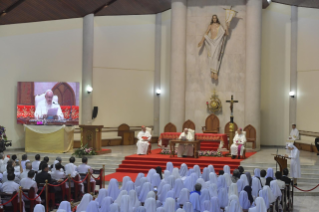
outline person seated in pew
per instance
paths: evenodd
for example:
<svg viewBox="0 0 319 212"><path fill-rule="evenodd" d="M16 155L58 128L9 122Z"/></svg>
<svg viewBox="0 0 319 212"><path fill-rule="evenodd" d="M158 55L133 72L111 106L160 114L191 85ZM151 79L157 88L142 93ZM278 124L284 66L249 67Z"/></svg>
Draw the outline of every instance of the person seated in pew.
<svg viewBox="0 0 319 212"><path fill-rule="evenodd" d="M41 162L40 160L40 156L41 155L37 154L35 156L35 161L32 162L32 170L37 171L39 171L39 167Z"/></svg>
<svg viewBox="0 0 319 212"><path fill-rule="evenodd" d="M14 180L16 176L15 176L14 172L11 171L9 172L7 177L8 181L6 181L6 182L2 184L2 189L1 187L2 192L4 192L10 194L14 193L16 191L18 194L18 202L20 202L19 193L19 187L20 187L18 183L14 182ZM22 199L23 205L23 212L25 212L24 203ZM11 204L10 202L9 204Z"/></svg>
<svg viewBox="0 0 319 212"><path fill-rule="evenodd" d="M7 163L9 160L9 159L4 153L0 153L0 171L2 174L5 170L6 172L6 167Z"/></svg>
<svg viewBox="0 0 319 212"><path fill-rule="evenodd" d="M57 184L63 181L62 179L57 180L52 179L51 175L48 173L49 169L49 167L47 163L45 162L43 162L41 168L41 172L37 174L35 180L38 184L42 183L46 183L45 181L47 180L49 184ZM51 193L55 193L55 191L54 187L49 186L49 192Z"/></svg>
<svg viewBox="0 0 319 212"><path fill-rule="evenodd" d="M243 132L242 128L239 128L233 140L233 143L230 148L231 151L230 152L232 156L232 159L235 159L236 157L237 156L239 160L242 155L243 157L243 155L245 148L244 146L247 140L245 134Z"/></svg>
<svg viewBox="0 0 319 212"><path fill-rule="evenodd" d="M66 164L65 167L66 175L70 174L72 173L67 173L68 171L67 172L68 168L66 167L71 166L73 166L76 171L77 166L74 164L75 160L75 159L72 155L69 159L69 162L71 163Z"/></svg>
<svg viewBox="0 0 319 212"><path fill-rule="evenodd" d="M54 172L53 170L51 173L51 177L55 180L60 180L60 179L64 180L65 177L66 179L66 175L62 168L62 165L60 163L56 163L55 166Z"/></svg>
<svg viewBox="0 0 319 212"><path fill-rule="evenodd" d="M62 164L62 158L58 156L57 158L56 156L56 160L53 162L55 163L50 166L51 170L53 169L53 171L55 167L54 166L55 164L60 163L62 169L65 171L65 168Z"/></svg>
<svg viewBox="0 0 319 212"><path fill-rule="evenodd" d="M146 128L145 126L141 126L141 130L138 134L137 137L138 140L136 144L137 148L137 154L139 155L143 155L147 154L148 149L150 144L149 143L151 139L152 136L151 135L147 130L146 132Z"/></svg>
<svg viewBox="0 0 319 212"><path fill-rule="evenodd" d="M42 170L42 164L46 163L48 166L49 161L49 157L46 156L42 159L44 160L40 162L39 169L38 171L41 172Z"/></svg>
<svg viewBox="0 0 319 212"><path fill-rule="evenodd" d="M69 163L65 165L65 171L66 175L70 175L72 178L77 177L75 176L80 174L75 170L77 170L77 166L74 164L75 160L75 159L73 156L69 158ZM83 183L81 183L79 184L81 192L84 193L84 187ZM74 183L71 179L71 187L74 187Z"/></svg>
<svg viewBox="0 0 319 212"><path fill-rule="evenodd" d="M8 181L8 177L7 179L8 174L12 172L15 173L15 168L14 170L15 165L15 161L14 161L10 159L7 164L6 168L7 170L3 173L2 182L4 182ZM21 180L19 175L15 175L15 177L14 181L17 183L21 182L19 181Z"/></svg>
<svg viewBox="0 0 319 212"><path fill-rule="evenodd" d="M285 184L286 184L290 185L292 180L288 177L289 171L286 167L284 170L283 168L283 175L281 179L281 180L285 182Z"/></svg>
<svg viewBox="0 0 319 212"><path fill-rule="evenodd" d="M178 144L178 148L177 151L178 151L177 155L178 157L182 157L193 156L193 145L189 144L180 144L182 143ZM179 140L190 141L194 141L194 137L192 133L189 132L189 129L185 128L183 132L180 134L179 139Z"/></svg>
<svg viewBox="0 0 319 212"><path fill-rule="evenodd" d="M91 174L92 175L93 174L93 170L88 164L87 166L88 160L88 158L87 157L83 157L82 160L82 164L81 164L77 167L76 171L81 174L87 174L89 171ZM94 188L95 190L95 182L96 182L92 176L89 181L94 183L93 189Z"/></svg>
<svg viewBox="0 0 319 212"><path fill-rule="evenodd" d="M23 154L22 157L21 164L23 171L26 167L25 163L26 165L26 162L30 162L31 161L27 159L27 154Z"/></svg>
<svg viewBox="0 0 319 212"><path fill-rule="evenodd" d="M32 164L28 161L27 163L26 161L25 167L26 167L23 171L20 176L20 179L27 178L28 177L28 173L31 169L32 171Z"/></svg>
<svg viewBox="0 0 319 212"><path fill-rule="evenodd" d="M34 170L30 170L29 172L28 170L27 176L28 177L24 178L20 181L20 185L22 188L23 189L31 189L29 188L33 187L35 191L35 196L32 198L35 198L38 194L37 195L38 189L37 184L35 180L34 179L35 175L35 171ZM39 205L41 203L41 199L40 196L39 196L36 201ZM25 196L24 198L23 196L24 200L26 200Z"/></svg>
<svg viewBox="0 0 319 212"><path fill-rule="evenodd" d="M276 181L280 189L284 189L285 187L285 182L281 180L282 176L281 172L279 171L278 170L275 174L276 180L273 181Z"/></svg>

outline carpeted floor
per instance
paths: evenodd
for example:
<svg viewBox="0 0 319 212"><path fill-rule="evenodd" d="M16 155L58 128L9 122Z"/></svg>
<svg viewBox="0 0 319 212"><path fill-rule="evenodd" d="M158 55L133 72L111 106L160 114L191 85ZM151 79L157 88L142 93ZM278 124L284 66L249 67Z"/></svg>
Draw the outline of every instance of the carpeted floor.
<svg viewBox="0 0 319 212"><path fill-rule="evenodd" d="M130 176L132 180L135 180L137 174L141 172L146 174L151 168L155 168L160 165L164 171L165 170L167 162L172 162L174 166L179 168L182 163L186 163L189 168L195 165L199 165L201 169L211 164L215 166L214 167L217 174L222 169L224 165L229 165L232 171L238 167L243 159L232 159L229 157L211 157L201 156L197 159L189 157L185 158L180 158L176 157L170 158L170 155L164 155L160 154L161 149L154 149L151 154L147 155L138 155L136 154L125 157L121 164L114 174L110 174L105 176L105 180L108 181L113 178L116 178L121 183L123 176ZM246 158L251 156L257 152L246 152Z"/></svg>

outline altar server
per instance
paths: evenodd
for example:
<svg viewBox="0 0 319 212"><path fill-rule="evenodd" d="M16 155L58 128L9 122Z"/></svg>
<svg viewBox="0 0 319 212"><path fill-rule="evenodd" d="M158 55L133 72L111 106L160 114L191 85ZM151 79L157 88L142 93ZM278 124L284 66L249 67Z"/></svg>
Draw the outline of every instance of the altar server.
<svg viewBox="0 0 319 212"><path fill-rule="evenodd" d="M231 154L233 159L236 158L237 155L239 160L241 155L242 157L245 148L244 146L247 140L246 141L246 137L243 133L242 128L239 128L233 140L233 144L231 146Z"/></svg>
<svg viewBox="0 0 319 212"><path fill-rule="evenodd" d="M148 146L149 148L149 143L151 139L152 136L151 135L147 130L146 132L146 128L145 126L141 126L141 131L139 132L137 136L138 142L136 143L137 147L137 154L140 155L147 154Z"/></svg>
<svg viewBox="0 0 319 212"><path fill-rule="evenodd" d="M185 144L179 144L178 147L178 157L194 156L193 155L193 145ZM179 140L190 141L194 141L194 138L193 133L189 132L190 130L186 128L185 128L183 132L180 134L179 139Z"/></svg>
<svg viewBox="0 0 319 212"><path fill-rule="evenodd" d="M291 143L288 146L288 150L290 151L290 155L289 158L291 159L290 168L290 175L294 180L294 185L297 185L297 178L299 178L301 177L300 160L299 155L300 153L298 149ZM287 154L286 156L288 156Z"/></svg>

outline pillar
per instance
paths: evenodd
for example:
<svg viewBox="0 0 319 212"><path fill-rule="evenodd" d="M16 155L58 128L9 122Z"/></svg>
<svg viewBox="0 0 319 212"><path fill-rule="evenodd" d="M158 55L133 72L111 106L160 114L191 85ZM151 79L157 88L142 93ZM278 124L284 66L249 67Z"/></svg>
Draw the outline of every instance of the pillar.
<svg viewBox="0 0 319 212"><path fill-rule="evenodd" d="M289 103L289 121L290 125L289 130L291 129L291 125L296 122L296 111L297 97L298 99L297 92L297 57L298 27L298 7L294 6L291 6L291 41L290 62L290 91L291 91L295 92L295 96L294 98L290 98Z"/></svg>
<svg viewBox="0 0 319 212"><path fill-rule="evenodd" d="M87 89L90 85L93 89L93 60L94 38L94 14L88 14L90 15L86 15L83 19L83 43L82 66L82 98L81 119L81 123L87 125L92 124L92 93L87 93Z"/></svg>
<svg viewBox="0 0 319 212"><path fill-rule="evenodd" d="M155 28L155 57L154 86L154 96L155 94L154 101L154 122L153 127L154 125L153 135L158 136L160 131L159 132L160 122L160 95L156 95L155 93L157 89L161 89L161 61L161 32L162 34L161 27L161 23L162 17L161 13L157 13L159 14L156 14Z"/></svg>
<svg viewBox="0 0 319 212"><path fill-rule="evenodd" d="M176 125L178 131L181 131L183 123L185 120L185 86L186 58L186 32L187 10L187 0L172 0L171 12L172 16L171 33L171 59L170 82L170 122Z"/></svg>
<svg viewBox="0 0 319 212"><path fill-rule="evenodd" d="M247 0L246 9L246 73L245 80L246 78L245 87L245 125L251 124L252 126L256 128L257 135L256 144L256 148L259 149L260 147L260 121L261 113L260 109L261 95L261 49L262 27L262 0Z"/></svg>

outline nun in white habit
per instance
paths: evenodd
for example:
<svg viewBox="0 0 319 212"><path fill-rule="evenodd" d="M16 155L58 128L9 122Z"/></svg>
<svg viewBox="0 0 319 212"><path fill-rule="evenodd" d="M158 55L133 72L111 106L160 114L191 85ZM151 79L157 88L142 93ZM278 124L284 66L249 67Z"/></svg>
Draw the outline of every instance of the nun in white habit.
<svg viewBox="0 0 319 212"><path fill-rule="evenodd" d="M203 170L202 178L203 178L205 182L209 181L209 171L207 167L206 166Z"/></svg>
<svg viewBox="0 0 319 212"><path fill-rule="evenodd" d="M146 177L142 177L140 180L140 186L136 187L137 195L139 195L141 191L144 184L144 183L149 182Z"/></svg>
<svg viewBox="0 0 319 212"><path fill-rule="evenodd" d="M157 194L159 197L161 193L164 185L168 183L167 182L163 180L162 180L159 185L158 187Z"/></svg>
<svg viewBox="0 0 319 212"><path fill-rule="evenodd" d="M259 168L255 168L254 171L254 176L256 177L260 177L260 169Z"/></svg>
<svg viewBox="0 0 319 212"><path fill-rule="evenodd" d="M210 196L213 197L217 197L218 196L217 191L217 185L213 183L209 185L209 190L208 188Z"/></svg>
<svg viewBox="0 0 319 212"><path fill-rule="evenodd" d="M211 207L211 205L210 200L204 200L206 201L202 202L201 207L201 211L203 212L208 211L209 212Z"/></svg>
<svg viewBox="0 0 319 212"><path fill-rule="evenodd" d="M208 189L205 189L205 188L201 190L200 201L200 202L202 205L204 201L209 200L211 199Z"/></svg>
<svg viewBox="0 0 319 212"><path fill-rule="evenodd" d="M229 188L228 194L229 198L231 195L236 195L238 198L238 190L237 183L232 183Z"/></svg>
<svg viewBox="0 0 319 212"><path fill-rule="evenodd" d="M126 186L126 191L129 192L131 190L135 190L135 187L134 182L130 181L127 182L125 188Z"/></svg>
<svg viewBox="0 0 319 212"><path fill-rule="evenodd" d="M136 212L146 212L146 210L144 206L140 206L138 207L133 211Z"/></svg>
<svg viewBox="0 0 319 212"><path fill-rule="evenodd" d="M65 210L67 212L71 212L71 207L70 202L66 201L62 201L60 204L58 209Z"/></svg>
<svg viewBox="0 0 319 212"><path fill-rule="evenodd" d="M187 202L183 205L183 209L186 211L184 212L194 212L194 210L193 206L191 202Z"/></svg>
<svg viewBox="0 0 319 212"><path fill-rule="evenodd" d="M220 189L225 188L227 191L227 185L226 180L224 175L220 175L217 180L217 186L218 190L222 190Z"/></svg>
<svg viewBox="0 0 319 212"><path fill-rule="evenodd" d="M177 201L178 206L183 205L187 202L189 201L189 197L190 193L188 189L187 188L183 188L180 193L178 198Z"/></svg>
<svg viewBox="0 0 319 212"><path fill-rule="evenodd" d="M45 207L41 204L37 204L34 208L34 212L45 212Z"/></svg>
<svg viewBox="0 0 319 212"><path fill-rule="evenodd" d="M200 197L198 193L194 192L195 193L190 194L190 198L189 200L190 202L193 206L194 212L200 212L201 210L200 201Z"/></svg>
<svg viewBox="0 0 319 212"><path fill-rule="evenodd" d="M243 187L248 186L249 186L249 183L246 175L244 174L243 173L240 177L241 180L243 180Z"/></svg>
<svg viewBox="0 0 319 212"><path fill-rule="evenodd" d="M194 191L194 187L198 178L197 179L197 174L195 173L193 173L185 179L184 184L185 188L186 188L190 191Z"/></svg>
<svg viewBox="0 0 319 212"><path fill-rule="evenodd" d="M221 212L221 209L220 209L218 197L212 197L211 199L211 203L210 212Z"/></svg>
<svg viewBox="0 0 319 212"><path fill-rule="evenodd" d="M237 184L238 193L239 192L241 192L244 188L245 187L244 182L242 179L239 179L236 184Z"/></svg>
<svg viewBox="0 0 319 212"><path fill-rule="evenodd" d="M109 196L110 196L115 200L119 194L120 192L119 186L118 185L118 181L116 179L112 178L110 181L110 183L109 183L107 191Z"/></svg>
<svg viewBox="0 0 319 212"><path fill-rule="evenodd" d="M120 212L120 208L118 204L116 203L112 203L114 204L111 204L109 212Z"/></svg>
<svg viewBox="0 0 319 212"><path fill-rule="evenodd" d="M138 174L135 180L135 186L137 187L141 185L140 182L141 184L140 179L145 176L144 173L138 173Z"/></svg>
<svg viewBox="0 0 319 212"><path fill-rule="evenodd" d="M224 175L225 177L226 183L228 187L232 184L231 175L227 173L224 173L223 177Z"/></svg>
<svg viewBox="0 0 319 212"><path fill-rule="evenodd" d="M171 198L167 198L165 201L164 206L165 211L168 212L175 212L175 207L176 209L175 204L175 199Z"/></svg>
<svg viewBox="0 0 319 212"><path fill-rule="evenodd" d="M172 162L167 162L166 166L166 170L168 170L171 174L172 172L174 167Z"/></svg>
<svg viewBox="0 0 319 212"><path fill-rule="evenodd" d="M180 168L179 173L179 174L183 181L184 179L185 181L186 174L187 176L188 169L187 165L184 163L183 163Z"/></svg>
<svg viewBox="0 0 319 212"><path fill-rule="evenodd" d="M107 196L106 198L105 196L101 202L100 207L100 212L109 212L110 210L110 206L113 202L112 198Z"/></svg>
<svg viewBox="0 0 319 212"><path fill-rule="evenodd" d="M176 179L175 184L173 190L174 194L174 198L178 198L180 194L181 191L184 187L183 181L180 179Z"/></svg>
<svg viewBox="0 0 319 212"><path fill-rule="evenodd" d="M232 195L231 197L230 195L229 203L227 207L225 209L226 212L242 212L242 209L240 205L238 197L234 195Z"/></svg>
<svg viewBox="0 0 319 212"><path fill-rule="evenodd" d="M221 188L218 193L218 195L219 203L220 207L225 208L228 204L228 198L227 189L225 188Z"/></svg>
<svg viewBox="0 0 319 212"><path fill-rule="evenodd" d="M122 185L121 190L126 190L126 184L130 181L132 181L130 177L128 176L124 176L122 180Z"/></svg>
<svg viewBox="0 0 319 212"><path fill-rule="evenodd" d="M123 195L121 199L120 212L128 212L130 211L129 204L129 195Z"/></svg>
<svg viewBox="0 0 319 212"><path fill-rule="evenodd" d="M248 212L267 212L267 207L266 207L264 199L261 197L257 197L255 200L256 207L250 208Z"/></svg>
<svg viewBox="0 0 319 212"><path fill-rule="evenodd" d="M175 179L176 179L180 178L179 171L179 169L178 168L174 168L172 172L172 177L173 175Z"/></svg>
<svg viewBox="0 0 319 212"><path fill-rule="evenodd" d="M157 173L155 169L150 169L148 172L147 176L148 182L151 182L152 180L153 175L156 173Z"/></svg>
<svg viewBox="0 0 319 212"><path fill-rule="evenodd" d="M171 188L172 187L168 184L166 184L165 186L164 184L161 194L160 194L158 199L163 205L165 202L166 196L168 192Z"/></svg>
<svg viewBox="0 0 319 212"><path fill-rule="evenodd" d="M156 210L156 212L166 212L164 208L162 207L158 207Z"/></svg>
<svg viewBox="0 0 319 212"><path fill-rule="evenodd" d="M230 171L230 167L228 165L224 165L223 169L224 173L226 173L230 175L231 175Z"/></svg>
<svg viewBox="0 0 319 212"><path fill-rule="evenodd" d="M179 208L175 211L178 212L185 212L185 210L181 208Z"/></svg>
<svg viewBox="0 0 319 212"><path fill-rule="evenodd" d="M168 177L168 184L170 184L172 188L174 187L175 183L175 177L171 175L171 176Z"/></svg>
<svg viewBox="0 0 319 212"><path fill-rule="evenodd" d="M131 212L136 208L139 206L140 206L140 201L138 199L137 194L135 190L131 190L129 193L129 204L130 212Z"/></svg>
<svg viewBox="0 0 319 212"><path fill-rule="evenodd" d="M203 178L198 178L196 181L196 185L198 183L202 185L202 189L206 188L207 186L207 185Z"/></svg>
<svg viewBox="0 0 319 212"><path fill-rule="evenodd" d="M156 212L156 200L153 198L150 198L146 199L144 206L146 208L146 212Z"/></svg>
<svg viewBox="0 0 319 212"><path fill-rule="evenodd" d="M102 201L104 198L104 197L108 196L108 193L106 189L104 188L103 188L99 190L99 193L97 198L98 199L94 200L98 202L100 206L102 205Z"/></svg>
<svg viewBox="0 0 319 212"><path fill-rule="evenodd" d="M98 202L91 200L93 201L90 201L85 211L88 212L99 212L99 206Z"/></svg>
<svg viewBox="0 0 319 212"><path fill-rule="evenodd" d="M93 200L93 196L92 195L87 193L88 194L85 194L82 198L82 199L80 203L77 207L77 208L76 212L79 212L86 211L86 209L90 202L91 201Z"/></svg>
<svg viewBox="0 0 319 212"><path fill-rule="evenodd" d="M154 173L152 178L151 183L153 187L158 187L160 185L161 181L160 175L158 173Z"/></svg>
<svg viewBox="0 0 319 212"><path fill-rule="evenodd" d="M267 174L265 178L272 177L270 178L275 179L273 169L272 168L268 168L267 170Z"/></svg>
<svg viewBox="0 0 319 212"><path fill-rule="evenodd" d="M276 181L271 181L270 184L270 188L272 192L276 199L279 197L281 198L282 194L282 193L278 184Z"/></svg>
<svg viewBox="0 0 319 212"><path fill-rule="evenodd" d="M149 191L147 195L146 199L150 198L154 198L155 200L156 195L154 191Z"/></svg>
<svg viewBox="0 0 319 212"><path fill-rule="evenodd" d="M197 178L201 177L201 173L200 168L198 165L194 165L193 168L193 169L197 176Z"/></svg>
<svg viewBox="0 0 319 212"><path fill-rule="evenodd" d="M209 172L209 181L212 185L212 183L217 184L217 176L215 172L211 172L210 174Z"/></svg>
<svg viewBox="0 0 319 212"><path fill-rule="evenodd" d="M167 170L165 170L164 173L164 179L167 183L168 181L168 179L171 174L171 172Z"/></svg>
<svg viewBox="0 0 319 212"><path fill-rule="evenodd" d="M299 178L301 177L300 160L299 155L300 153L298 149L291 143L289 143L288 146L288 150L290 150L290 154L289 158L291 159L290 168L290 176L294 179L294 183L296 186L297 182L297 178Z"/></svg>
<svg viewBox="0 0 319 212"><path fill-rule="evenodd" d="M122 200L121 202L121 200L123 196L128 194L126 190L121 191L120 193L114 202L116 203L121 207Z"/></svg>
<svg viewBox="0 0 319 212"><path fill-rule="evenodd" d="M211 172L215 173L214 166L213 165L209 165L208 167L209 173L213 173Z"/></svg>
<svg viewBox="0 0 319 212"><path fill-rule="evenodd" d="M139 195L139 199L141 202L145 202L148 192L153 190L153 188L150 182L145 182L143 185Z"/></svg>
<svg viewBox="0 0 319 212"><path fill-rule="evenodd" d="M251 185L252 191L252 195L255 199L258 195L259 190L260 190L262 189L260 181L257 177L253 177L252 180L252 187Z"/></svg>
<svg viewBox="0 0 319 212"><path fill-rule="evenodd" d="M248 195L246 191L241 191L239 195L239 201L242 208L242 209L247 210L251 207L251 204L248 198Z"/></svg>

